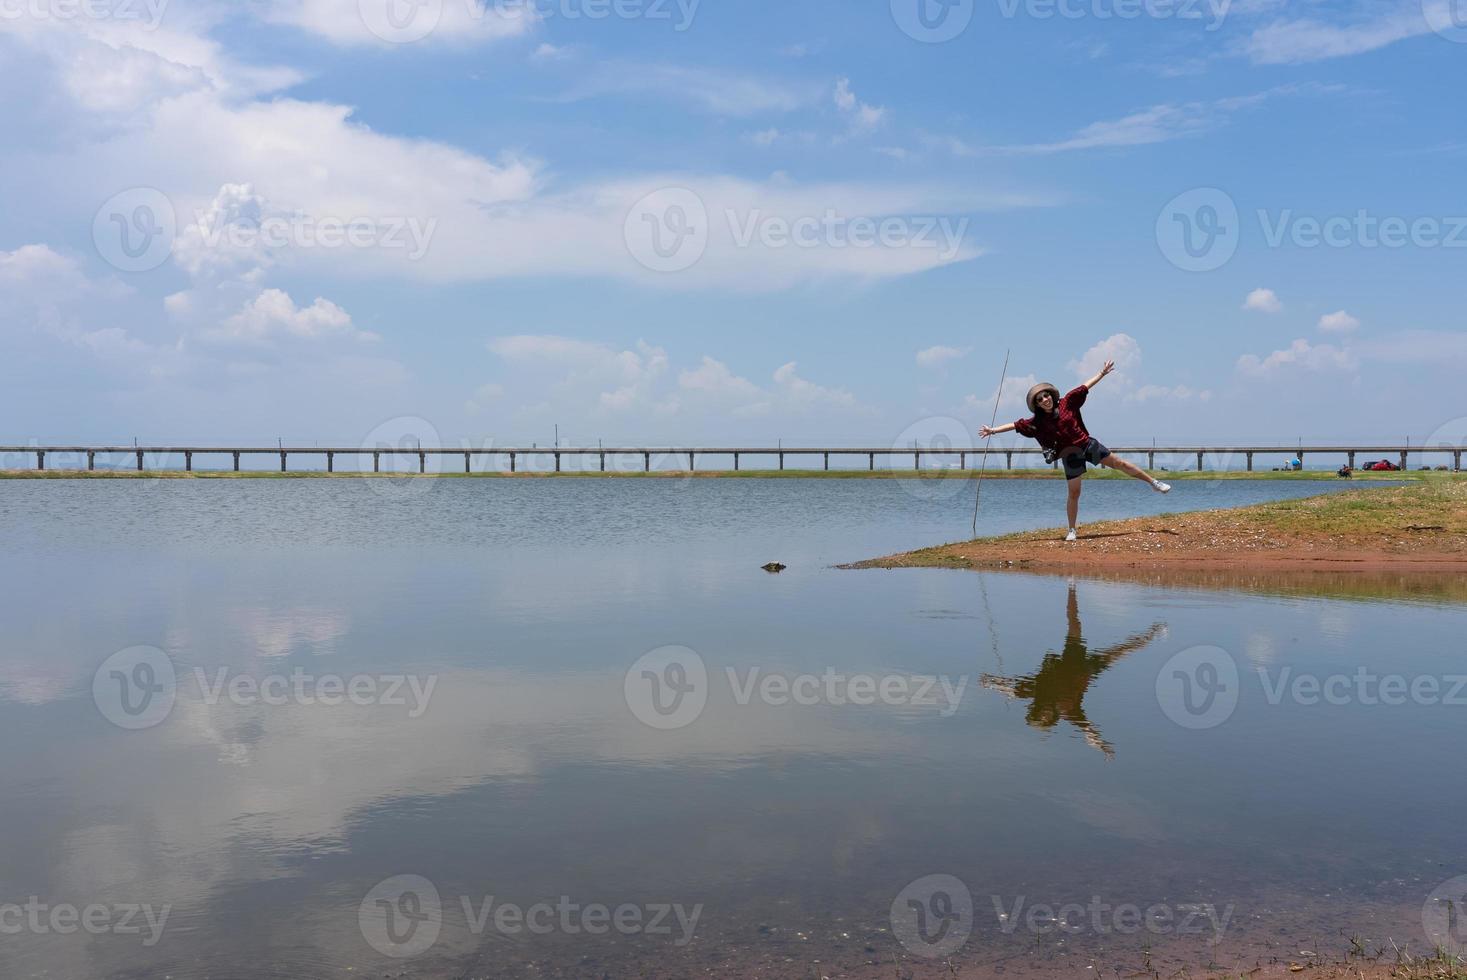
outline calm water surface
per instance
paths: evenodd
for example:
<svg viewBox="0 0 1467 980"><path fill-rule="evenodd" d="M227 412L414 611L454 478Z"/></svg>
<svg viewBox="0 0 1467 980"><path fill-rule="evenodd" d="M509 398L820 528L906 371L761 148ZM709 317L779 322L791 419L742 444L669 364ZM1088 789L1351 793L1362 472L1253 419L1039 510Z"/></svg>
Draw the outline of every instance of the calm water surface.
<svg viewBox="0 0 1467 980"><path fill-rule="evenodd" d="M963 966L1070 971L1134 966L1144 945L1205 961L1239 950L1310 948L1352 934L1429 944L1421 909L1438 885L1465 873L1463 751L1466 611L1447 604L1281 597L1010 574L838 571L831 564L967 537L972 484L859 480L16 482L0 484L0 740L0 975L9 978L376 977L891 976L894 960L921 976L949 975L938 952ZM1230 505L1343 489L1336 483L1184 482L1167 498L1119 481L1087 486L1086 519ZM993 481L984 487L984 532L1057 524L1064 490L1055 482ZM1034 906L1166 907L1175 925L1128 931L1106 911L1071 915L1062 933ZM1388 705L1371 676L1438 683ZM1334 688L1312 698L1308 677Z"/></svg>

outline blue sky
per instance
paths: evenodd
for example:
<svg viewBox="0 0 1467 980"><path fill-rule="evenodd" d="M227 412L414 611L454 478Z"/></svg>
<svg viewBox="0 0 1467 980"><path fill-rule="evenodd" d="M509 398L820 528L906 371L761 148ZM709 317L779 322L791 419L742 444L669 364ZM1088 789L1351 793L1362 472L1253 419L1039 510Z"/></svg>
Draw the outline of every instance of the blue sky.
<svg viewBox="0 0 1467 980"><path fill-rule="evenodd" d="M1464 0L1359 4L1192 0L908 0L769 2L714 0L503 0L485 9L469 0L0 0L4 198L0 213L0 354L7 364L2 442L362 442L386 426L453 444L563 442L896 444L988 421L1006 349L1013 353L998 418L1011 421L1034 379L1069 385L1111 356L1121 365L1086 408L1093 431L1111 443L1467 440L1463 295L1467 269L1467 121L1458 106L1467 76Z"/></svg>

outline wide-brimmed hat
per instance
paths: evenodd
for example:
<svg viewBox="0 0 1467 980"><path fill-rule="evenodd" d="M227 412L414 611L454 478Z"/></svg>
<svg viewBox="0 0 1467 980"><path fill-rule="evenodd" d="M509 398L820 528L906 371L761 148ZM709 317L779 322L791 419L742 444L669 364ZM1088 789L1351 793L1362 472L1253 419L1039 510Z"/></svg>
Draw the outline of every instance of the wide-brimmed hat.
<svg viewBox="0 0 1467 980"><path fill-rule="evenodd" d="M1060 394L1058 389L1053 384L1045 382L1034 385L1030 390L1027 396L1027 404L1031 413L1037 411L1036 402L1038 395L1046 390L1052 393L1053 400L1057 406L1060 399Z"/></svg>

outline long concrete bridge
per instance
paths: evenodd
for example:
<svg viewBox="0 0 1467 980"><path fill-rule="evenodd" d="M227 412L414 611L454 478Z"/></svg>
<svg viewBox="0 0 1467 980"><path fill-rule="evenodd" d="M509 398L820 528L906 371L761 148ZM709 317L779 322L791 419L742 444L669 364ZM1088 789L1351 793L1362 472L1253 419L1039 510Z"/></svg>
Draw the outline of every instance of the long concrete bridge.
<svg viewBox="0 0 1467 980"><path fill-rule="evenodd" d="M327 472L335 472L338 457L372 460L373 472L381 472L382 457L416 459L419 473L427 474L429 457L439 464L462 458L465 473L472 472L473 459L506 460L512 474L535 460L553 460L554 472L561 472L563 457L598 458L600 471L605 473L608 459L640 458L644 472L651 472L653 458L687 459L688 471L695 470L698 457L731 457L734 471L740 470L741 458L751 456L778 459L778 469L784 470L787 457L801 458L820 457L823 470L829 470L831 457L863 457L873 472L879 456L894 468L896 459L911 457L914 469L921 470L923 459L956 461L960 470L972 469L983 456L1003 457L1006 468L1013 469L1015 458L1043 456L1039 448L833 447L706 447L702 448L600 447L519 447L443 448L374 446L350 448L294 447L135 446L0 446L0 456L33 457L38 471L59 460L86 460L86 470L95 471L98 457L128 459L141 473L148 458L182 457L185 471L193 471L196 457L227 458L238 473L245 457L265 457L278 462L280 472L287 472L291 458L323 459ZM1115 447L1115 454L1133 458L1147 456L1149 468L1155 468L1156 456L1195 456L1198 471L1203 470L1209 457L1224 466L1242 458L1247 471L1253 471L1255 456L1298 458L1323 455L1355 466L1358 458L1393 458L1401 469L1407 469L1409 456L1428 457L1444 463L1449 456L1453 471L1460 471L1464 446L1337 445L1333 446L1252 446L1230 447L1173 446Z"/></svg>

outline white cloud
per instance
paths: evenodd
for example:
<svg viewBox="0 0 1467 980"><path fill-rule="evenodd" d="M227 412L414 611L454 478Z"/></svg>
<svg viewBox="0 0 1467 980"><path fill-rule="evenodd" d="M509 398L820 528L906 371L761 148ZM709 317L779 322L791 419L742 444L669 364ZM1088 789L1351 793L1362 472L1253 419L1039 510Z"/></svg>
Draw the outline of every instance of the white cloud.
<svg viewBox="0 0 1467 980"><path fill-rule="evenodd" d="M574 86L555 98L560 102L577 102L614 96L643 98L684 103L713 115L740 118L790 112L814 105L821 98L821 87L816 83L777 80L761 76L699 66L614 61L602 63L579 78Z"/></svg>
<svg viewBox="0 0 1467 980"><path fill-rule="evenodd" d="M532 3L479 2L475 0L445 0L408 7L410 20L403 22L395 6L399 0L271 0L262 10L263 17L271 22L291 25L343 46L369 45L388 46L391 38L423 37L414 43L447 43L468 44L524 35L533 29L537 21ZM375 33L369 24L378 27L383 33Z"/></svg>
<svg viewBox="0 0 1467 980"><path fill-rule="evenodd" d="M836 80L834 95L835 105L847 119L854 133L867 133L879 127L885 120L887 110L883 107L873 106L859 100L851 88L850 80L844 76Z"/></svg>
<svg viewBox="0 0 1467 980"><path fill-rule="evenodd" d="M0 250L0 284L12 287L27 287L44 282L66 285L78 283L84 279L77 264L71 259L63 256L44 244L28 244L11 251Z"/></svg>
<svg viewBox="0 0 1467 980"><path fill-rule="evenodd" d="M1015 412L1027 413L1026 397L1028 392L1040 380L1034 373L1021 376L1009 377L1004 380L1001 391L996 387L994 392L982 398L972 394L966 396L963 403L965 410L985 420L993 415L996 396L1002 395L998 400L998 413Z"/></svg>
<svg viewBox="0 0 1467 980"><path fill-rule="evenodd" d="M1243 306L1243 310L1273 314L1282 311L1283 305L1274 290L1260 287L1250 292L1246 298Z"/></svg>
<svg viewBox="0 0 1467 980"><path fill-rule="evenodd" d="M1120 383L1118 387L1127 385L1134 379L1130 376L1139 368L1141 357L1140 345L1133 337L1124 333L1118 333L1110 336L1093 346L1077 359L1070 362L1067 366L1077 379L1085 379L1099 372L1106 361L1114 361L1117 367L1111 381Z"/></svg>
<svg viewBox="0 0 1467 980"><path fill-rule="evenodd" d="M539 44L532 54L532 59L540 61L550 61L561 60L570 56L570 49L564 46L557 46L547 42Z"/></svg>
<svg viewBox="0 0 1467 980"><path fill-rule="evenodd" d="M347 338L361 340L374 340L376 335L356 330L349 314L334 303L319 297L308 307L297 307L289 295L278 289L265 289L243 309L223 322L219 328L205 331L206 338L225 342L266 343L277 339L320 340L331 338Z"/></svg>
<svg viewBox="0 0 1467 980"><path fill-rule="evenodd" d="M1267 377L1288 369L1300 369L1313 372L1342 371L1354 371L1358 366L1358 358L1351 350L1326 344L1315 345L1302 338L1294 341L1288 348L1277 350L1262 358L1252 354L1246 354L1238 359L1237 368L1240 373L1252 377Z"/></svg>
<svg viewBox="0 0 1467 980"><path fill-rule="evenodd" d="M76 200L68 206L88 211L123 187L156 187L171 198L181 225L176 262L194 277L247 279L256 292L266 271L400 278L431 282L478 281L511 277L595 277L633 280L654 288L727 287L770 290L827 279L884 279L913 274L974 258L981 251L960 238L951 252L944 242L897 247L840 248L821 241L810 247L740 246L726 214L795 221L834 212L851 218L920 215L955 216L982 209L1047 204L1037 198L902 181L800 183L778 174L762 181L715 174L669 172L574 184L552 179L539 161L507 155L491 159L443 143L380 133L358 121L350 107L288 98L258 99L259 73L223 59L213 41L176 32L143 39L188 66L186 90L167 87L139 100L135 118L124 128L98 123L86 150L31 158L11 179ZM632 257L624 222L637 200L666 187L689 187L700 195L713 222L706 252L694 267L676 275L649 272ZM243 227L260 216L320 222L366 219L383 228L419 228L432 235L397 235L396 246L341 247L211 245L192 227L200 215L210 222ZM771 102L716 74L669 69L648 83L673 89L695 88L758 112L760 105L799 105L802 97L769 89ZM105 58L112 49L102 40L71 32L66 37ZM73 71L73 50L57 52L35 42L53 55L55 72Z"/></svg>
<svg viewBox="0 0 1467 980"><path fill-rule="evenodd" d="M1424 4L1399 5L1397 10L1377 19L1346 25L1329 24L1309 19L1277 21L1255 30L1242 44L1242 53L1258 64L1297 64L1366 53L1406 39L1430 33L1431 29L1423 12L1430 16L1448 16L1444 13L1450 0L1429 0Z"/></svg>
<svg viewBox="0 0 1467 980"><path fill-rule="evenodd" d="M765 130L750 134L750 139L754 144L766 147L771 145L778 140L781 134L778 128L770 128Z"/></svg>
<svg viewBox="0 0 1467 980"><path fill-rule="evenodd" d="M1214 393L1210 390L1197 390L1185 385L1168 386L1142 385L1126 396L1128 401L1143 402L1156 400L1181 401L1197 400L1203 402L1211 401Z"/></svg>
<svg viewBox="0 0 1467 980"><path fill-rule="evenodd" d="M1318 327L1322 332L1331 333L1350 333L1358 329L1360 325L1360 320L1343 310L1322 316L1318 322Z"/></svg>
<svg viewBox="0 0 1467 980"><path fill-rule="evenodd" d="M961 358L971 352L972 348L956 348L949 346L937 345L917 351L916 362L920 367L932 369L942 367L949 361Z"/></svg>

